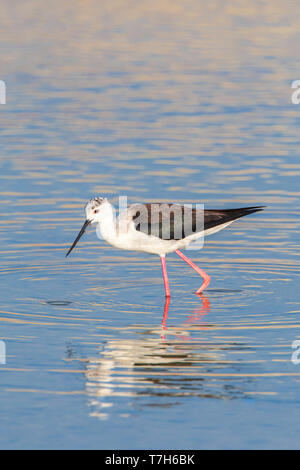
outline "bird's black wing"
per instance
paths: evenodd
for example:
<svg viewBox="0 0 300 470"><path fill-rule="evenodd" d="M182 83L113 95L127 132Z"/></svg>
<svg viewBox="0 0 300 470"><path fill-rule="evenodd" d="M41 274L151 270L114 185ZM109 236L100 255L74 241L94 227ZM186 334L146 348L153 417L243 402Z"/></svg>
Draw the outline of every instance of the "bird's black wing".
<svg viewBox="0 0 300 470"><path fill-rule="evenodd" d="M158 203L150 204L134 204L128 209L136 230L166 240L178 240L183 239L195 233L201 232L244 216L262 210L264 206L258 206L234 209L218 210L202 210L176 204Z"/></svg>

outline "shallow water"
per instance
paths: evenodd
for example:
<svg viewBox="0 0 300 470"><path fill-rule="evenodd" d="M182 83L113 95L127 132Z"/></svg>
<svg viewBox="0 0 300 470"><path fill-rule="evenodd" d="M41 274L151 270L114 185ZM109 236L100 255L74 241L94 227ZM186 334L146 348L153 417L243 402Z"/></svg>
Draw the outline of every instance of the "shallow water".
<svg viewBox="0 0 300 470"><path fill-rule="evenodd" d="M255 2L226 6L221 2L131 2L89 2L52 2L51 10L38 8L36 2L4 2L0 35L2 50L2 77L7 87L7 104L0 107L1 152L0 193L0 338L6 346L6 363L0 365L1 448L118 448L122 449L207 448L299 448L297 406L299 402L300 366L291 361L300 326L299 261L299 117L300 107L291 103L291 81L298 79L299 16L280 2L265 5ZM246 217L205 241L204 249L185 253L210 274L213 281L201 297L193 294L200 285L200 278L174 254L166 257L172 296L170 304L166 306L159 258L141 253L119 251L98 240L93 230L89 230L68 259L65 254L82 224L84 202L96 194L112 198L116 204L118 195L127 195L129 202L154 201L204 203L208 209L264 204L266 211Z"/></svg>

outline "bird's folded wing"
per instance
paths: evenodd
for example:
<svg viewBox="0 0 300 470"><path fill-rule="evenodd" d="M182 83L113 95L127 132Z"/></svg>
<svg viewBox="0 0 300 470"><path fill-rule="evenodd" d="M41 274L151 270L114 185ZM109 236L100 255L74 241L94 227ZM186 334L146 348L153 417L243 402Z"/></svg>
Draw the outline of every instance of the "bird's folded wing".
<svg viewBox="0 0 300 470"><path fill-rule="evenodd" d="M135 204L130 206L127 210L127 218L128 222L133 223L136 230L165 240L179 240L187 237L195 233L199 233L222 224L224 224L257 211L262 210L262 206L220 210L202 210L176 204L156 203L150 204Z"/></svg>

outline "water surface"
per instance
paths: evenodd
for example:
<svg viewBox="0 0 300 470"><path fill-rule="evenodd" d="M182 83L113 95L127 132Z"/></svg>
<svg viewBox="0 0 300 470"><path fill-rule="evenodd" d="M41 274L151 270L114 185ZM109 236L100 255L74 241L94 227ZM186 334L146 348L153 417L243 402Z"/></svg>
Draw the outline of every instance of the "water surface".
<svg viewBox="0 0 300 470"><path fill-rule="evenodd" d="M7 84L7 104L0 107L0 253L0 338L6 345L6 364L0 364L1 448L99 448L103 449L284 448L299 448L297 407L299 403L300 366L292 362L292 342L299 339L300 308L299 288L299 117L300 107L291 103L291 82L300 78L297 63L300 21L293 8L276 1L266 5L257 1L226 5L222 2L125 2L66 1L42 8L34 2L4 2L1 17L1 77ZM200 285L199 277L174 254L167 257L172 299L166 307L159 257L139 253L119 251L98 240L91 229L67 260L65 254L83 222L85 201L96 194L117 200L119 195L127 195L129 202L167 202L204 203L208 209L264 204L267 210L234 223L231 227L205 240L204 250L185 253L211 275L212 283L201 297L193 294Z"/></svg>

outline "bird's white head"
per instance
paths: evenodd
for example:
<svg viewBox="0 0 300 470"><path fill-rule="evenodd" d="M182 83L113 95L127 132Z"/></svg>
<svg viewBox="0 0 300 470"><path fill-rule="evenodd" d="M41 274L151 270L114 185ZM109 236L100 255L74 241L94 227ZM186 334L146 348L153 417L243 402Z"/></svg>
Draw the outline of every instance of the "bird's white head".
<svg viewBox="0 0 300 470"><path fill-rule="evenodd" d="M85 209L86 219L81 229L69 250L66 255L67 257L73 249L75 247L87 228L90 224L99 223L104 216L105 218L105 209L111 206L106 198L95 197L86 204Z"/></svg>
<svg viewBox="0 0 300 470"><path fill-rule="evenodd" d="M108 202L106 198L99 197L95 197L88 202L85 207L86 219L90 224L97 223L101 220L101 216L103 215L103 210L107 203Z"/></svg>

